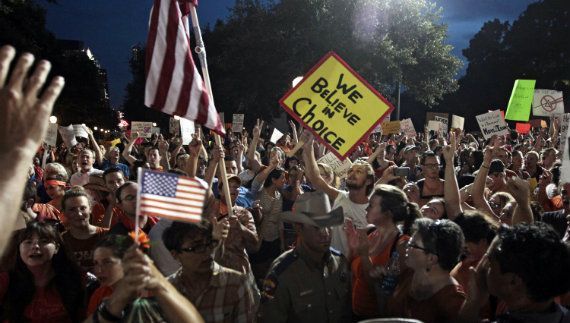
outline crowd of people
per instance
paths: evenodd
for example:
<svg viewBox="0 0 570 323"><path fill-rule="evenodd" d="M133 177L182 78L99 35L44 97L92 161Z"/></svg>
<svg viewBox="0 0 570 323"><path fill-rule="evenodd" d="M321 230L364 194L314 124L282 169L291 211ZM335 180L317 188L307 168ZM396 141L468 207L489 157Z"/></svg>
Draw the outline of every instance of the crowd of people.
<svg viewBox="0 0 570 323"><path fill-rule="evenodd" d="M73 147L41 145L51 110L63 86L63 78L56 77L45 87L50 63L42 60L32 69L34 57L24 53L15 63L15 50L7 45L0 49L0 163L1 207L6 214L0 233L0 320L8 322L355 322L379 318L403 318L431 322L570 322L570 224L570 190L561 179L559 124L553 123L549 129L536 128L528 136L516 133L484 139L481 134L452 129L448 134L428 132L414 136L371 134L349 157L352 163L346 175L339 176L331 165L317 162L327 152L325 147L293 121L288 132L275 143L270 142L261 120L249 131L227 134L218 146L211 133L198 131L189 145L183 145L180 136L165 133L142 139L138 133L115 132L99 139L91 131ZM200 223L187 223L137 214L137 169L142 168L200 178L210 187ZM146 235L134 236L135 226Z"/></svg>

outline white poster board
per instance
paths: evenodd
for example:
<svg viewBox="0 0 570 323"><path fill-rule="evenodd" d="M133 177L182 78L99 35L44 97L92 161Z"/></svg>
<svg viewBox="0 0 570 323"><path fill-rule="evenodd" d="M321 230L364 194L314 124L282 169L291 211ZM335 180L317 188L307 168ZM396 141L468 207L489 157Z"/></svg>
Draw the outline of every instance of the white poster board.
<svg viewBox="0 0 570 323"><path fill-rule="evenodd" d="M193 121L184 118L180 118L180 127L182 140L182 144L184 145L188 145L192 140L192 136L195 132L195 125Z"/></svg>
<svg viewBox="0 0 570 323"><path fill-rule="evenodd" d="M505 135L509 133L509 127L502 118L501 114L499 110L495 110L484 114L478 115L476 117L478 123L482 133L485 139L489 139L494 135Z"/></svg>
<svg viewBox="0 0 570 323"><path fill-rule="evenodd" d="M270 138L270 142L276 144L279 139L284 135L279 129L275 128L274 128L273 132Z"/></svg>
<svg viewBox="0 0 570 323"><path fill-rule="evenodd" d="M452 121L451 128L453 129L457 129L464 130L464 125L465 119L462 117L456 115L452 115Z"/></svg>
<svg viewBox="0 0 570 323"><path fill-rule="evenodd" d="M151 138L152 134L153 122L149 122L133 121L131 124L131 133L133 133L138 132L140 138Z"/></svg>
<svg viewBox="0 0 570 323"><path fill-rule="evenodd" d="M74 127L73 128L76 139L78 137L86 138L90 138L89 137L84 124L76 124L72 126Z"/></svg>
<svg viewBox="0 0 570 323"><path fill-rule="evenodd" d="M442 130L443 133L447 133L448 131L448 126L449 122L447 117L436 116L435 115L434 120L437 121L441 122L442 126L441 130Z"/></svg>
<svg viewBox="0 0 570 323"><path fill-rule="evenodd" d="M62 138L67 148L73 148L76 144L77 146L77 141L76 139L73 125L70 125L66 127L59 127L59 131Z"/></svg>
<svg viewBox="0 0 570 323"><path fill-rule="evenodd" d="M153 134L158 134L156 135L160 134L160 127L155 127L153 126L151 130L152 135Z"/></svg>
<svg viewBox="0 0 570 323"><path fill-rule="evenodd" d="M563 91L559 91L543 89L535 89L534 94L532 107L533 115L536 116L550 116L554 114L560 114L564 113Z"/></svg>
<svg viewBox="0 0 570 323"><path fill-rule="evenodd" d="M44 141L47 145L54 147L56 146L57 140L58 126L57 124L49 123Z"/></svg>
<svg viewBox="0 0 570 323"><path fill-rule="evenodd" d="M352 165L352 163L348 157L342 163L332 152L328 152L327 154L320 158L317 162L319 163L323 163L328 165L332 168L334 173L341 178L344 178Z"/></svg>
<svg viewBox="0 0 570 323"><path fill-rule="evenodd" d="M241 133L243 129L244 118L244 114L233 114L232 127L232 132L236 132Z"/></svg>
<svg viewBox="0 0 570 323"><path fill-rule="evenodd" d="M408 137L415 137L417 134L412 121L411 118L407 118L400 121L400 123L401 131Z"/></svg>
<svg viewBox="0 0 570 323"><path fill-rule="evenodd" d="M430 120L428 121L427 130L429 131L433 131L438 132L443 130L443 126L441 122L440 121Z"/></svg>

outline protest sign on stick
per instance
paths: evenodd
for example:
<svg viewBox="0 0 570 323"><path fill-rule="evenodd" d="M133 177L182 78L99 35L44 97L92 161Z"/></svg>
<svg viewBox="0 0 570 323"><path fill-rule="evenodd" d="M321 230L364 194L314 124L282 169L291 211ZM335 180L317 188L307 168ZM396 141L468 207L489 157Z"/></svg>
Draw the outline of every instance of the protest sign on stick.
<svg viewBox="0 0 570 323"><path fill-rule="evenodd" d="M312 132L318 140L325 144L339 159L344 160L358 145L394 108L394 107L338 56L331 51L321 59L303 78L299 83L281 98L280 103L287 113Z"/></svg>
<svg viewBox="0 0 570 323"><path fill-rule="evenodd" d="M534 116L550 116L554 114L559 114L564 113L563 91L559 91L543 89L535 89L532 107Z"/></svg>
<svg viewBox="0 0 570 323"><path fill-rule="evenodd" d="M138 132L140 138L150 138L152 135L152 131L153 123L149 122L133 121L131 124L131 132L133 133Z"/></svg>
<svg viewBox="0 0 570 323"><path fill-rule="evenodd" d="M44 141L47 145L54 147L56 146L57 141L58 125L56 124L49 123Z"/></svg>
<svg viewBox="0 0 570 323"><path fill-rule="evenodd" d="M435 115L434 120L437 121L441 122L442 127L442 131L443 133L447 133L448 131L448 118L446 117L436 116Z"/></svg>
<svg viewBox="0 0 570 323"><path fill-rule="evenodd" d="M438 132L443 130L443 124L439 121L433 120L429 120L427 126L427 130L429 131L433 131Z"/></svg>
<svg viewBox="0 0 570 323"><path fill-rule="evenodd" d="M484 137L486 139L490 138L494 135L504 135L509 133L509 129L507 125L502 118L499 110L495 110L487 113L475 116Z"/></svg>
<svg viewBox="0 0 570 323"><path fill-rule="evenodd" d="M184 145L188 145L192 140L192 136L195 132L195 125L193 121L185 118L180 118L180 127L182 140L182 144Z"/></svg>
<svg viewBox="0 0 570 323"><path fill-rule="evenodd" d="M515 80L511 96L509 100L505 117L506 120L521 121L527 122L529 120L531 107L533 100L534 92L535 80Z"/></svg>

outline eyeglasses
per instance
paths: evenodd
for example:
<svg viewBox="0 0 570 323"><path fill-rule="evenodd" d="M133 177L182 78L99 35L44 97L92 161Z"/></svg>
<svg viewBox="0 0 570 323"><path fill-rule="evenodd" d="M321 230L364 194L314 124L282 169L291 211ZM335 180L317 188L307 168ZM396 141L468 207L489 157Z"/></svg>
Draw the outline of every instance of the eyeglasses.
<svg viewBox="0 0 570 323"><path fill-rule="evenodd" d="M211 240L209 241L204 243L198 244L192 247L182 248L179 249L179 251L184 252L191 253L195 252L196 253L201 253L209 250L218 242Z"/></svg>
<svg viewBox="0 0 570 323"><path fill-rule="evenodd" d="M407 248L419 249L420 250L424 251L426 253L433 253L430 250L424 247L418 246L417 244L410 242L407 243Z"/></svg>

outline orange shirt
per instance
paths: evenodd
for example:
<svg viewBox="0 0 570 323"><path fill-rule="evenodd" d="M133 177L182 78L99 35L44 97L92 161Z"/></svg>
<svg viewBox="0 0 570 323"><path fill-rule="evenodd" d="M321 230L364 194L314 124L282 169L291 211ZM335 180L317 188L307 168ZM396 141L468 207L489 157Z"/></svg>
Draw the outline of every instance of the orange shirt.
<svg viewBox="0 0 570 323"><path fill-rule="evenodd" d="M89 302L87 310L87 317L90 317L97 309L103 300L111 296L113 292L113 291L112 287L108 286L102 286L95 290L90 299Z"/></svg>
<svg viewBox="0 0 570 323"><path fill-rule="evenodd" d="M351 270L353 274L352 304L354 313L360 316L366 317L379 315L378 305L374 286L367 284L366 279L363 277L361 259L360 257L356 257L351 264ZM373 266L386 266L389 262L394 241L385 247L379 254L370 257ZM410 237L406 235L401 235L397 242L398 244L409 241Z"/></svg>

